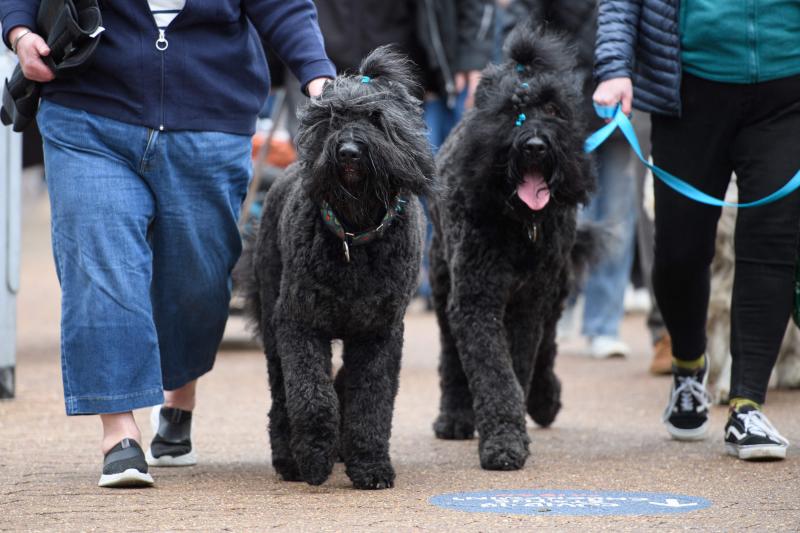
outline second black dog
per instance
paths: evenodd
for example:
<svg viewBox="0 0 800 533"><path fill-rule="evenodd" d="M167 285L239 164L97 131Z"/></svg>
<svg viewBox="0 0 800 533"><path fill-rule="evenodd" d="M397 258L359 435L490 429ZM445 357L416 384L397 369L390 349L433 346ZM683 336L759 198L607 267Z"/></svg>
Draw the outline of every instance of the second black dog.
<svg viewBox="0 0 800 533"><path fill-rule="evenodd" d="M431 252L431 285L441 333L441 412L433 427L438 438L467 439L478 429L481 467L503 470L520 469L529 455L525 411L542 427L552 423L560 407L560 384L553 371L556 348L556 325L582 256L589 253L592 240L576 229L577 205L586 202L594 186L593 168L583 150L583 126L580 119L580 84L574 73L574 60L560 40L524 25L514 30L506 46L510 61L486 69L476 94L476 106L450 136L437 157L437 173L449 192L433 206L434 233Z"/></svg>
<svg viewBox="0 0 800 533"><path fill-rule="evenodd" d="M269 430L274 468L286 480L301 480L317 485L327 480L338 454L342 455L348 475L357 489L391 488L396 477L389 457L389 441L403 340L403 316L417 283L423 243L423 216L417 195L426 193L432 184L433 162L422 119L421 102L411 95L415 87L408 60L382 47L366 57L357 76L342 76L326 86L320 99L312 99L302 114L298 145L299 161L269 190L256 243L242 264L249 281L248 307L259 326L267 358L272 401ZM331 340L342 339L344 365L333 383L331 372Z"/></svg>

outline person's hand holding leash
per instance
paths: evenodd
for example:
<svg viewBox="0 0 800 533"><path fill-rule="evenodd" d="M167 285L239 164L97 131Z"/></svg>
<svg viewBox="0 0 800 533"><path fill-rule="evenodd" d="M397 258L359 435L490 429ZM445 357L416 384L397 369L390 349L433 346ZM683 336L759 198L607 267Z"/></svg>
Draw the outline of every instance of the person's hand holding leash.
<svg viewBox="0 0 800 533"><path fill-rule="evenodd" d="M8 34L9 41L13 44L13 48L19 59L23 74L27 79L38 82L47 82L52 81L55 77L53 73L42 60L41 58L50 54L50 50L43 38L26 27L19 26L12 29Z"/></svg>
<svg viewBox="0 0 800 533"><path fill-rule="evenodd" d="M598 86L593 95L593 101L599 105L603 106L612 107L621 102L622 111L626 115L630 115L632 108L633 89L631 79L626 76L621 78L612 78L602 82Z"/></svg>

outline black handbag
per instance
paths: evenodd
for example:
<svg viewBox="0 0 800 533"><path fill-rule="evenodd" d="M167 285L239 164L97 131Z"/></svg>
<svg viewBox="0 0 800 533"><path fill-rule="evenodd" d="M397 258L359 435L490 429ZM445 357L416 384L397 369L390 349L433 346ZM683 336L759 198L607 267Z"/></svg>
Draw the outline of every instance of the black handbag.
<svg viewBox="0 0 800 533"><path fill-rule="evenodd" d="M84 69L99 43L101 34L104 30L98 0L42 0L37 15L37 31L46 41L51 51L49 55L42 58L57 78L65 78L76 74ZM25 78L18 64L11 77L5 81L0 119L4 125L12 125L15 132L23 131L34 119L38 109L41 84Z"/></svg>

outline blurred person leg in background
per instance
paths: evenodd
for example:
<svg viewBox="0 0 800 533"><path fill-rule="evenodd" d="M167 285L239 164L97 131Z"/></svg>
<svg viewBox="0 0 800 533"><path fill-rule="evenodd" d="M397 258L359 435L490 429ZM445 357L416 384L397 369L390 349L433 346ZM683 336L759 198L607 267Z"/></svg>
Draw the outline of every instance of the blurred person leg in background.
<svg viewBox="0 0 800 533"><path fill-rule="evenodd" d="M636 226L636 250L642 282L649 296L650 306L647 315L647 326L650 333L653 350L653 354L649 370L652 375L671 375L672 365L672 343L653 291L652 278L652 268L654 260L654 218L653 177L647 168L637 160L634 162L637 181L637 202L639 210ZM651 127L649 114L638 111L633 114L632 121L635 128L642 152L646 160L650 155L650 141Z"/></svg>
<svg viewBox="0 0 800 533"><path fill-rule="evenodd" d="M638 210L636 206L637 198L636 180L631 172L631 150L626 141L620 136L615 135L597 150L598 174L598 191L581 213L583 221L596 225L606 233L603 258L590 271L583 289L584 301L582 332L589 342L590 355L596 358L623 357L630 355L630 347L619 338L619 330L624 314L624 303L625 289L629 282L634 252L634 242Z"/></svg>
<svg viewBox="0 0 800 533"><path fill-rule="evenodd" d="M452 103L446 98L442 98L433 93L426 94L424 102L424 117L428 130L428 136L434 156L446 139L452 129L460 120L464 110L467 93L465 88ZM426 218L426 229L425 244L421 269L420 283L417 295L423 302L426 310L433 310L431 285L429 279L429 252L433 229L428 211L428 202L426 198L421 198L422 203Z"/></svg>

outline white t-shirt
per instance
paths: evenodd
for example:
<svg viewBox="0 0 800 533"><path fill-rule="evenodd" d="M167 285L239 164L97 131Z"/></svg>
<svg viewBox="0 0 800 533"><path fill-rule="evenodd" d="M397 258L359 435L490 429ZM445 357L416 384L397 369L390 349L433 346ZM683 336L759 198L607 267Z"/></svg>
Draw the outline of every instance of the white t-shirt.
<svg viewBox="0 0 800 533"><path fill-rule="evenodd" d="M159 29L166 29L167 27L185 6L186 0L148 0L148 3Z"/></svg>

